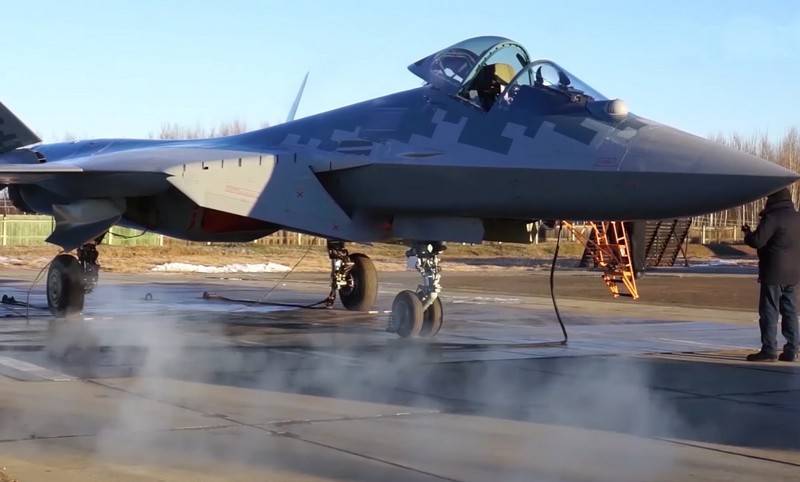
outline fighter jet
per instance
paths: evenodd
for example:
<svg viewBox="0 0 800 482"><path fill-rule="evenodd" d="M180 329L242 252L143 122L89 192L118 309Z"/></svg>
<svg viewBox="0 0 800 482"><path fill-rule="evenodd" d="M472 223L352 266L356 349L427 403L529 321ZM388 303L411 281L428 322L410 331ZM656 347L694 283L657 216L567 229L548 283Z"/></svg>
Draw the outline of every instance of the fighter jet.
<svg viewBox="0 0 800 482"><path fill-rule="evenodd" d="M370 310L376 300L378 278L374 265L366 255L349 252L345 243L405 243L423 279L418 289L399 292L393 303L389 329L404 337L437 335L443 321L440 256L447 242L518 241L527 238L527 225L536 220L638 220L690 216L724 209L760 198L798 180L798 174L774 164L630 113L624 101L606 97L554 61L532 60L524 46L506 38L487 36L465 40L411 64L409 70L424 81L422 86L272 127L229 137L185 141L105 139L45 145L6 108L0 109L0 183L8 186L10 198L23 211L54 215L55 228L48 240L64 249L50 264L46 282L48 306L59 317L81 312L85 295L96 285L99 267L96 246L113 225L122 225L191 241L246 242L283 229L327 238L331 267L331 290L349 310Z"/></svg>

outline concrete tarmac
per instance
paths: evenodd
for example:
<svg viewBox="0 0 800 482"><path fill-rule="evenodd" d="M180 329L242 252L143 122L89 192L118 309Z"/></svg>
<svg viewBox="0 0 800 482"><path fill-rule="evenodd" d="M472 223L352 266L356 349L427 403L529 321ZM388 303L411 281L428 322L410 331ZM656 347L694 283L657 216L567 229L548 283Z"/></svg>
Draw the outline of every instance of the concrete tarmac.
<svg viewBox="0 0 800 482"><path fill-rule="evenodd" d="M149 480L426 481L705 481L800 480L800 366L787 363L747 364L742 357L759 342L755 313L738 300L722 303L714 293L744 289L753 281L744 276L687 274L654 277L656 304L616 302L566 287L600 280L577 273L561 273L558 286L573 291L559 303L571 337L564 346L549 300L536 291L545 274L489 274L481 284L474 273L445 277L445 328L434 340L401 340L384 331L392 298L400 289L413 289L418 279L411 273L382 273L378 313L352 313L340 309L316 310L201 299L203 291L243 300L262 300L271 286L276 286L265 300L308 305L326 296L325 275L293 274L288 281L275 276L104 275L97 290L89 296L83 320L69 323L54 322L41 307L45 304L41 286L32 292L32 309L0 304L7 316L0 321L0 465L6 476L23 481ZM35 272L6 272L0 282L0 291L22 300ZM667 291L687 292L694 282L709 292L674 300Z"/></svg>

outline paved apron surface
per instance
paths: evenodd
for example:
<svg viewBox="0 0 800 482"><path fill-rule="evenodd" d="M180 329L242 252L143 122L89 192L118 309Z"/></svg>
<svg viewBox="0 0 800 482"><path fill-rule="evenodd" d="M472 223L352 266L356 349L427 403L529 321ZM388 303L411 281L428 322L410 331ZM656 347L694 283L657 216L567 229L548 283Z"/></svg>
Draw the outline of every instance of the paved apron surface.
<svg viewBox="0 0 800 482"><path fill-rule="evenodd" d="M42 310L5 306L8 316L0 321L0 436L0 463L19 480L614 480L800 480L800 403L800 371L791 364L749 365L739 360L758 340L755 313L569 300L560 302L571 340L563 347L549 299L481 293L450 288L445 295L446 326L435 340L400 340L384 331L388 314L302 309L202 300L203 290L241 299L259 299L272 283L183 276L106 276L97 291L88 298L85 319L69 324L54 323ZM316 276L296 278L271 293L269 300L305 304L326 295ZM379 309L387 310L395 293L410 286L407 277L387 275L381 286ZM4 293L24 300L28 285L11 277L0 286ZM34 290L33 305L44 305L43 295Z"/></svg>

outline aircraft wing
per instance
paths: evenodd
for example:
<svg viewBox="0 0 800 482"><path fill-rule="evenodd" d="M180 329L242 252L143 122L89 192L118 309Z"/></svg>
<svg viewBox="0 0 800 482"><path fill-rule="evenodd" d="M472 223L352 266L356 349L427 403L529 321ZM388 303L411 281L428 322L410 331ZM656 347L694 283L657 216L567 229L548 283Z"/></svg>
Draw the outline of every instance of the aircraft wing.
<svg viewBox="0 0 800 482"><path fill-rule="evenodd" d="M34 184L63 175L75 174L84 172L82 168L73 165L61 163L45 164L0 164L0 184Z"/></svg>
<svg viewBox="0 0 800 482"><path fill-rule="evenodd" d="M41 142L41 139L7 108L0 102L0 154L11 151L20 147Z"/></svg>
<svg viewBox="0 0 800 482"><path fill-rule="evenodd" d="M312 169L311 162L294 153L279 149L269 152L242 151L228 146L218 148L172 144L104 152L52 162L36 163L31 159L17 159L14 163L2 164L2 160L23 155L24 149L0 156L0 184L36 184L75 201L104 199L117 202L128 197L141 197L155 194L173 186L199 206L264 221L298 231L347 240L361 240L374 239L376 228L347 214L325 189ZM78 226L77 215L71 215L68 226ZM108 223L116 222L119 218L104 216Z"/></svg>
<svg viewBox="0 0 800 482"><path fill-rule="evenodd" d="M294 152L278 148L261 147L255 152L229 138L182 141L99 140L60 146L59 150L49 152L46 145L35 150L19 148L41 140L0 102L0 185L37 185L61 198L70 200L68 204L52 205L57 227L50 241L67 248L79 245L89 234L96 235L120 220L126 211L125 198L152 196L173 187L202 207L256 219L296 230L339 239L366 240L374 238L376 227L362 219L353 220L323 187L312 168L311 162ZM287 120L293 120L308 77L306 73Z"/></svg>

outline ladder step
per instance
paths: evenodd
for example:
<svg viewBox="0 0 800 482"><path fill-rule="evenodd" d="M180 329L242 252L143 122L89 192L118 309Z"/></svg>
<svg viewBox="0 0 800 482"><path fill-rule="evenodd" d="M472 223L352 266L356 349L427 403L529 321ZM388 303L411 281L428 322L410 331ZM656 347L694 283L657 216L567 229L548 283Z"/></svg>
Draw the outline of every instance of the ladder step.
<svg viewBox="0 0 800 482"><path fill-rule="evenodd" d="M621 222L601 222L597 221L588 223L591 229L588 233L581 233L577 236L585 241L585 247L580 262L580 267L587 267L592 266L601 268L603 272L603 280L614 297L624 296L636 299L638 298L629 242L625 224ZM572 233L579 234L574 228Z"/></svg>

